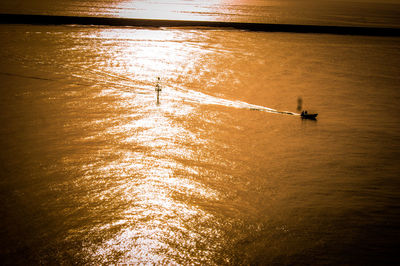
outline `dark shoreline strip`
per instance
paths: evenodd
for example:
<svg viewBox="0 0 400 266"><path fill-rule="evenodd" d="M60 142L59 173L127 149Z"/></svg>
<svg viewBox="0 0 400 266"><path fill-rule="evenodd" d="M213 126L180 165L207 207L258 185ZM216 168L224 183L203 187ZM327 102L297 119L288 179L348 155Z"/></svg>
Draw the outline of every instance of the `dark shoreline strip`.
<svg viewBox="0 0 400 266"><path fill-rule="evenodd" d="M272 32L310 33L332 34L349 35L380 36L400 36L400 28L361 27L347 26L332 26L310 25L278 24L254 23L227 22L203 21L160 20L142 19L115 18L103 17L88 17L66 16L38 15L8 14L0 14L0 24L25 24L48 25L66 25L70 24L85 25L127 26L142 27L205 27L228 28L253 31Z"/></svg>

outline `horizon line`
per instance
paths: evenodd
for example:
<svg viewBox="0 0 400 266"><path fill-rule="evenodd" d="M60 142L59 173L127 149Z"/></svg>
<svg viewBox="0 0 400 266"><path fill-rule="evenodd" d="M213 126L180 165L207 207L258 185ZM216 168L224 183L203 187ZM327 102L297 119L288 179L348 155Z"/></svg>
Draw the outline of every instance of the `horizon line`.
<svg viewBox="0 0 400 266"><path fill-rule="evenodd" d="M209 21L183 20L144 19L132 18L102 17L78 16L44 15L34 14L0 14L0 24L21 24L44 25L91 25L114 26L149 27L198 27L221 28L229 28L242 30L266 32L310 33L325 34L369 36L387 36L400 37L400 28L376 27L354 26L315 25L287 24L259 23L237 22Z"/></svg>

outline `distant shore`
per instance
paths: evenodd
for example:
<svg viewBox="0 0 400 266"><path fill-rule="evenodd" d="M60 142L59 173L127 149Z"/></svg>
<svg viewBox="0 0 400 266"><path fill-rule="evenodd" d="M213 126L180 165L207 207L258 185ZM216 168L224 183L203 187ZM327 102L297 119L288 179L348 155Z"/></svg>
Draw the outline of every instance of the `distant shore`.
<svg viewBox="0 0 400 266"><path fill-rule="evenodd" d="M330 34L349 35L378 36L400 36L400 28L368 27L346 26L303 25L289 24L248 23L236 22L202 21L168 20L139 19L123 18L99 17L64 16L46 15L35 15L13 14L0 14L0 24L24 24L47 25L66 25L70 24L81 25L96 25L119 26L148 27L200 27L223 28L228 28L252 31L273 32L308 33Z"/></svg>

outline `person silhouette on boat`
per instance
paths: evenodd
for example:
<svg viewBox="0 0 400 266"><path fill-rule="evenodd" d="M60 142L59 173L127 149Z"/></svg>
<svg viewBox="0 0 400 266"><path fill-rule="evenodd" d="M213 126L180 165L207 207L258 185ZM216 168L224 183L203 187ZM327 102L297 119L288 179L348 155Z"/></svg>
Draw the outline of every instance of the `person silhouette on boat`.
<svg viewBox="0 0 400 266"><path fill-rule="evenodd" d="M301 113L301 117L307 117L308 113L308 111L307 110L303 110Z"/></svg>
<svg viewBox="0 0 400 266"><path fill-rule="evenodd" d="M316 120L316 118L318 115L318 113L311 113L309 114L307 110L303 110L305 111L302 111L301 116L301 118L306 119Z"/></svg>

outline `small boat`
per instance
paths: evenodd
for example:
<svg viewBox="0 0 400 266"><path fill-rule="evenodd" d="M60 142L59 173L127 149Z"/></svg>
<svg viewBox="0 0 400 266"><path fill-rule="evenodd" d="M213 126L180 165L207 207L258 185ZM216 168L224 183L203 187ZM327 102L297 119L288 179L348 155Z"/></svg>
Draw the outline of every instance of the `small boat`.
<svg viewBox="0 0 400 266"><path fill-rule="evenodd" d="M303 119L308 119L315 120L318 115L318 113L313 114L303 113L301 115L302 120Z"/></svg>

